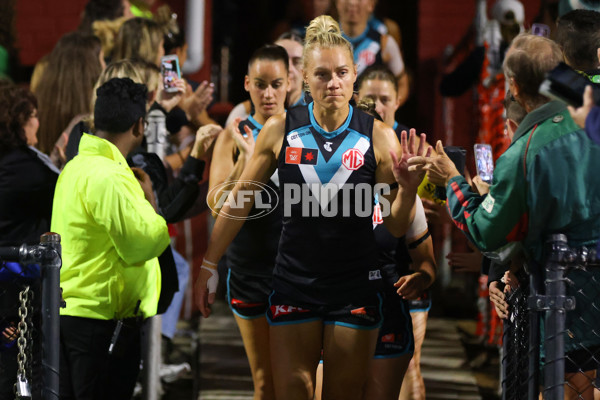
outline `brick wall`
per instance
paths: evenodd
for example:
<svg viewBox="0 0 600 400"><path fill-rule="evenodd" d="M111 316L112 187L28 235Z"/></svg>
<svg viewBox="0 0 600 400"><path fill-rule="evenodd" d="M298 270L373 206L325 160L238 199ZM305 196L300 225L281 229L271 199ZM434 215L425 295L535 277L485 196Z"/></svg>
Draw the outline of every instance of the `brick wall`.
<svg viewBox="0 0 600 400"><path fill-rule="evenodd" d="M32 66L42 57L50 52L61 36L68 32L75 30L79 24L80 19L86 0L22 0L16 2L16 27L18 40L17 44L20 51L20 63L25 66Z"/></svg>
<svg viewBox="0 0 600 400"><path fill-rule="evenodd" d="M21 0L16 2L16 15L17 45L19 49L19 59L22 66L33 66L43 56L50 53L62 35L74 30L78 27L83 10L87 0ZM206 51L204 67L190 78L201 81L210 77L211 49L211 19L207 18L206 25L205 47ZM185 0L173 0L161 2L170 4L174 11L183 17L185 8ZM206 0L207 8L206 15L211 16L211 0Z"/></svg>

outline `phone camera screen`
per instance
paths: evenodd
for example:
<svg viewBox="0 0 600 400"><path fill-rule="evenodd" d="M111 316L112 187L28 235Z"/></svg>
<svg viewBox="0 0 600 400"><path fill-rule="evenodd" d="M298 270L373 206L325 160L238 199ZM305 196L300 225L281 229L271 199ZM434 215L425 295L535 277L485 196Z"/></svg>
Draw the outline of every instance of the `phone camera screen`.
<svg viewBox="0 0 600 400"><path fill-rule="evenodd" d="M175 65L176 61L172 59L168 60L162 60L162 66L163 82L165 89L175 88L175 81L178 77L178 73Z"/></svg>
<svg viewBox="0 0 600 400"><path fill-rule="evenodd" d="M477 170L478 174L482 180L488 183L492 183L494 165L491 150L491 148L487 146L477 146L475 149L475 154Z"/></svg>

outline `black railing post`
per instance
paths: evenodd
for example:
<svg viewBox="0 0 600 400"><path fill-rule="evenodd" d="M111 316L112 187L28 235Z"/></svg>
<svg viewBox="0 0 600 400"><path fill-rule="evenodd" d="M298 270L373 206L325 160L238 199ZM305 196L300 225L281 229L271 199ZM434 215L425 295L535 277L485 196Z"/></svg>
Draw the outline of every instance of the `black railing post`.
<svg viewBox="0 0 600 400"><path fill-rule="evenodd" d="M45 250L42 259L41 271L42 275L42 364L43 368L42 383L42 399L47 400L59 400L59 368L60 346L60 320L59 311L61 298L60 289L61 248L60 235L55 233L47 233L41 236L40 247Z"/></svg>
<svg viewBox="0 0 600 400"><path fill-rule="evenodd" d="M574 260L575 254L569 249L566 236L561 234L554 234L549 237L546 243L549 251L545 269L546 276L545 281L545 333L544 348L545 352L544 375L544 400L560 400L564 399L565 349L565 331L566 311L574 308L574 299L566 296L565 272L569 264Z"/></svg>

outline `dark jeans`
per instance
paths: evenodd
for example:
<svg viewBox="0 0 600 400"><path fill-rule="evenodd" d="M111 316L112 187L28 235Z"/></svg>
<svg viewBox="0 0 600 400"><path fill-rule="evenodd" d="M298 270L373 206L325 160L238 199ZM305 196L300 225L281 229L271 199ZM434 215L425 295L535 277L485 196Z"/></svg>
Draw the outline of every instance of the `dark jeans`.
<svg viewBox="0 0 600 400"><path fill-rule="evenodd" d="M14 389L14 385L16 381L17 363L17 347L16 346L0 351L0 400L14 400L15 396Z"/></svg>
<svg viewBox="0 0 600 400"><path fill-rule="evenodd" d="M98 320L67 316L60 316L60 341L60 398L65 400L120 399L127 400L131 399L140 367L141 347L140 326L133 326L128 329L123 329L120 337L123 353L118 355L108 355L108 350L116 322L111 320Z"/></svg>

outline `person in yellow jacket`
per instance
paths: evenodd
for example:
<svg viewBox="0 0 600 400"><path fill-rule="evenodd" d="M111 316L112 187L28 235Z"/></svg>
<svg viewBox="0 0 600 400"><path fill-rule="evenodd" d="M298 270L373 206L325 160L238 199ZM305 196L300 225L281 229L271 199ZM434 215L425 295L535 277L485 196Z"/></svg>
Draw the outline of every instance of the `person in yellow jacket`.
<svg viewBox="0 0 600 400"><path fill-rule="evenodd" d="M80 143L78 156L68 163L58 179L54 199L51 229L62 236L62 257L61 284L66 307L61 309L61 360L60 389L61 399L131 399L139 369L140 357L140 325L144 319L156 314L161 282L158 257L170 244L166 221L156 213L156 204L149 177L142 171L129 168L124 157L142 143L146 105L146 87L127 79L114 78L98 88L94 112L96 136L84 134Z"/></svg>

